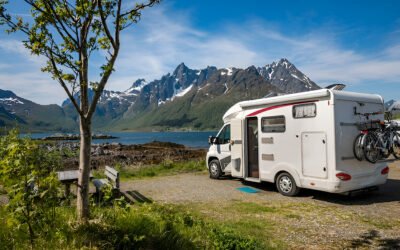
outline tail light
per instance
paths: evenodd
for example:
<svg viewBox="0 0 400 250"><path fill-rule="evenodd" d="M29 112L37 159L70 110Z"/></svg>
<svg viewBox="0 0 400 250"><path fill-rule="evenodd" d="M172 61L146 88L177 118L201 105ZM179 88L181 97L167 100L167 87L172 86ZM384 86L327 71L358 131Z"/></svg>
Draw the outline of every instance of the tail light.
<svg viewBox="0 0 400 250"><path fill-rule="evenodd" d="M384 175L388 174L389 172L389 168L387 165L386 167L382 169L381 174Z"/></svg>
<svg viewBox="0 0 400 250"><path fill-rule="evenodd" d="M344 181L352 180L350 179L353 177L350 177L352 176L346 173L341 172L341 173L336 174L336 177L341 180Z"/></svg>

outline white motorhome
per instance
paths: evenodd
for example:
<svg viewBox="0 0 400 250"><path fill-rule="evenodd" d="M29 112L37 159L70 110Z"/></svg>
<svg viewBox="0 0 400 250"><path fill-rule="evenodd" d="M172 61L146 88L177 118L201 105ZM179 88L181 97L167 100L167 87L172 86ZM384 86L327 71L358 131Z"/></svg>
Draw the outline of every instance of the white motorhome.
<svg viewBox="0 0 400 250"><path fill-rule="evenodd" d="M225 173L248 181L259 182L265 181L275 183L279 192L284 195L291 196L296 195L301 188L314 189L334 193L345 193L377 186L385 183L389 169L384 161L373 164L366 161L358 161L353 154L353 145L355 137L360 133L357 127L357 123L370 120L383 119L384 103L382 97L378 95L357 93L325 89L240 102L231 107L223 117L224 124L216 137L210 137L210 146L206 159L211 178L218 178ZM382 114L366 115L362 114L379 112Z"/></svg>

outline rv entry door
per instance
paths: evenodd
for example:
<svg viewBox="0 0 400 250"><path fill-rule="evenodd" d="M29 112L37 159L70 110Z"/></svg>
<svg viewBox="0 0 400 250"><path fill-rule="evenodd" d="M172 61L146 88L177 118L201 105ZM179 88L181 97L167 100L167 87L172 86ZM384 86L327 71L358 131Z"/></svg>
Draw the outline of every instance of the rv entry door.
<svg viewBox="0 0 400 250"><path fill-rule="evenodd" d="M231 121L231 175L234 177L243 177L243 167L244 169L243 162L244 164L243 157L243 143L244 145L243 136L243 121L239 119L235 119Z"/></svg>

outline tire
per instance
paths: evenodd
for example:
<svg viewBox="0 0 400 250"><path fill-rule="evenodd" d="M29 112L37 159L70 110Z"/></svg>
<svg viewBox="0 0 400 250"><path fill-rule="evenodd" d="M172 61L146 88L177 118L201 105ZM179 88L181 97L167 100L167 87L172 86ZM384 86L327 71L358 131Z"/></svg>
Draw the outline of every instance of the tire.
<svg viewBox="0 0 400 250"><path fill-rule="evenodd" d="M222 171L220 165L219 160L215 159L209 162L209 170L210 178L215 179L219 179L222 175Z"/></svg>
<svg viewBox="0 0 400 250"><path fill-rule="evenodd" d="M393 139L392 152L393 155L396 159L400 159L400 135L397 133L396 132Z"/></svg>
<svg viewBox="0 0 400 250"><path fill-rule="evenodd" d="M354 141L353 148L353 153L356 159L360 161L362 161L364 158L364 150L363 152L364 144L363 146L365 139L364 141L364 137L365 135L360 133L355 139Z"/></svg>
<svg viewBox="0 0 400 250"><path fill-rule="evenodd" d="M289 173L285 172L284 172L280 174L279 174L276 180L276 186L279 192L280 193L285 196L295 196L299 193L300 189L296 184L294 179L293 178Z"/></svg>
<svg viewBox="0 0 400 250"><path fill-rule="evenodd" d="M377 146L378 142L378 138L376 134L372 132L370 132L365 136L364 143L364 149L363 147L364 155L366 160L372 163L376 163L379 158L380 160L381 154L380 150Z"/></svg>

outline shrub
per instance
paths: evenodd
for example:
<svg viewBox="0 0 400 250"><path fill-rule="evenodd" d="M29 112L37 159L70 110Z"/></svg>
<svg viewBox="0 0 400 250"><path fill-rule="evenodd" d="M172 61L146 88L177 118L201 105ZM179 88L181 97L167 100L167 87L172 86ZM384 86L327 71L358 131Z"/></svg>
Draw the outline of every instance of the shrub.
<svg viewBox="0 0 400 250"><path fill-rule="evenodd" d="M32 248L34 245L34 240L40 235L45 236L53 231L46 226L54 223L55 214L54 210L58 202L59 183L54 170L60 166L60 157L54 152L48 152L40 147L28 138L20 138L17 130L11 130L7 136L0 138L0 177L10 201L6 206L10 214L9 218L3 218L6 224L15 226L22 232L27 232Z"/></svg>

